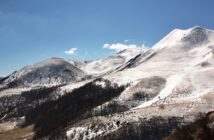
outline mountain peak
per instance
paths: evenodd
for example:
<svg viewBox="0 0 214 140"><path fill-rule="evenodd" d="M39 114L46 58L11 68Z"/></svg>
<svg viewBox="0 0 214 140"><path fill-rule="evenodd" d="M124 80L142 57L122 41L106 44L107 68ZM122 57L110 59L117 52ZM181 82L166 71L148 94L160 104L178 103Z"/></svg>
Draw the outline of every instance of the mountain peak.
<svg viewBox="0 0 214 140"><path fill-rule="evenodd" d="M185 44L187 46L196 46L208 43L210 39L213 35L214 37L213 31L205 28L203 28L199 26L194 26L194 27L187 29L175 29L173 30L154 46L156 48L160 48L158 49L164 48L170 46L176 46L181 43L184 45Z"/></svg>
<svg viewBox="0 0 214 140"><path fill-rule="evenodd" d="M200 26L196 25L197 26L193 26L192 28L189 29L196 30L206 29Z"/></svg>
<svg viewBox="0 0 214 140"><path fill-rule="evenodd" d="M182 41L188 43L192 45L199 45L207 41L208 40L207 29L203 28L199 26L194 26L194 27L187 30L187 32L182 39Z"/></svg>

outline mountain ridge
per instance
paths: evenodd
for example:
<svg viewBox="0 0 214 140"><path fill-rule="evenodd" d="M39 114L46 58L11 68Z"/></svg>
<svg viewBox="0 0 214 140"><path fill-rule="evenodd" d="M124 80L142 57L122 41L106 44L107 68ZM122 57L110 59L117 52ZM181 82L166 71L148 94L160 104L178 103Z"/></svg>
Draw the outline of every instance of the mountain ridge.
<svg viewBox="0 0 214 140"><path fill-rule="evenodd" d="M214 103L214 31L196 26L187 30L176 29L171 32L162 39L151 48L144 48L126 49L106 58L90 62L81 62L56 58L49 59L24 68L12 74L15 78L8 77L12 81L20 78L28 82L23 82L17 81L21 85L7 88L0 90L0 106L3 110L0 113L0 123L9 120L14 116L20 116L27 117L28 121L35 125L33 133L35 138L56 139L72 139L79 140L96 139L101 140L114 138L123 139L122 135L127 135L127 140L145 138L153 140L163 138L179 125L185 124L193 120L197 113L213 111ZM34 84L37 74L33 76L33 82L23 78L26 73L32 73L40 71L45 80L44 83L38 80ZM53 79L47 80L50 77L55 76L62 71L61 79L68 79L63 81ZM158 134L159 138L155 137L154 132L163 131L164 135ZM78 77L71 79L67 78L72 74ZM146 128L151 128L147 137L144 132L149 129ZM71 71L67 74L64 73L63 69ZM110 95L115 91L116 95ZM49 71L47 75L43 72ZM21 87L27 83L26 87ZM48 130L44 128L53 128ZM103 99L102 102L98 99ZM7 77L6 82L9 81ZM55 115L56 112L60 112Z"/></svg>

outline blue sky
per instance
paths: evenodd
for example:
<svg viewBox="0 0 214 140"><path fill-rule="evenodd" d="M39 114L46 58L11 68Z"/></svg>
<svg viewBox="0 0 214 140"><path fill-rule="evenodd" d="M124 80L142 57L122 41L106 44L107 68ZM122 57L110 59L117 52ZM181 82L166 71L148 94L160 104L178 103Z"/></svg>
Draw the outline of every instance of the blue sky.
<svg viewBox="0 0 214 140"><path fill-rule="evenodd" d="M174 28L188 28L197 25L207 28L214 29L214 1L212 0L0 0L0 76L4 76L27 65L52 57L58 57L83 60L86 59L95 59L107 56L113 51L109 49L103 48L103 44L115 44L113 43L130 44L152 46Z"/></svg>

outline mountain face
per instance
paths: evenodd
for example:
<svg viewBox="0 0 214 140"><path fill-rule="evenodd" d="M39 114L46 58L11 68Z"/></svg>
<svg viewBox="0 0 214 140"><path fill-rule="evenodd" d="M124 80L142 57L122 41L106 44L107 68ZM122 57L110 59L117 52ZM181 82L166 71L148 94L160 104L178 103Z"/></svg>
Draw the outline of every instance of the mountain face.
<svg viewBox="0 0 214 140"><path fill-rule="evenodd" d="M79 80L83 77L84 77L85 73L70 63L62 59L56 58L52 58L35 64L30 66L25 67L18 71L12 74L6 79L2 82L3 85L11 87L19 87L19 86L23 87L42 86L47 86L52 85L50 86L62 84Z"/></svg>
<svg viewBox="0 0 214 140"><path fill-rule="evenodd" d="M148 48L133 48L131 49L126 49L119 52L113 55L106 58L95 61L94 61L87 63L83 68L82 66L82 70L89 74L96 75L101 75L106 74L113 71L117 68L126 63L132 58L135 57L141 53L145 52Z"/></svg>
<svg viewBox="0 0 214 140"><path fill-rule="evenodd" d="M204 29L199 27L195 27L187 30L173 30L172 32L146 52L142 54L136 59L127 63L123 66L122 66L120 71L106 76L106 78L119 84L123 84L129 82L135 82L137 83L143 81L147 77L158 76L163 78L166 82L165 88L163 88L157 96L150 102L145 103L145 105L150 105L155 102L159 101L159 99L168 99L170 103L172 101L171 96L178 96L176 95L171 95L171 93L175 94L177 93L173 93L175 89L180 90L185 90L186 89L191 90L188 94L188 98L196 98L213 90L213 86L214 81L213 76L214 69L213 65L214 51L214 32L210 30ZM187 96L183 96L179 95L179 99L176 97L174 100L182 102ZM167 98L169 95L170 99Z"/></svg>
<svg viewBox="0 0 214 140"><path fill-rule="evenodd" d="M176 139L176 134L169 134L178 126L193 121L195 116L200 112L206 113L213 110L214 102L214 31L196 26L187 30L175 29L151 48L136 48L124 50L106 58L94 61L89 61L81 62L72 60L68 61L57 58L52 58L22 69L1 80L0 85L2 88L0 91L0 132L7 132L11 129L13 129L14 136L17 132L17 126L21 121L24 128L19 128L18 132L25 132L29 139L60 139L83 140L89 139L100 140L109 140L113 139L124 140L142 139L151 140L160 140L165 137L169 138ZM214 130L212 119L209 117L207 126L210 132Z"/></svg>

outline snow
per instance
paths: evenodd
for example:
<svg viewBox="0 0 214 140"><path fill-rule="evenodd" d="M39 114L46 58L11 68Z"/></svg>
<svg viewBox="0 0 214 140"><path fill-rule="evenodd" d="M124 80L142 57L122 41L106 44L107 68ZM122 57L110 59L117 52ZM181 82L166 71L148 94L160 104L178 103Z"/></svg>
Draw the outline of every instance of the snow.
<svg viewBox="0 0 214 140"><path fill-rule="evenodd" d="M107 87L106 86L106 82L104 81L97 81L96 80L95 85L101 86L103 88Z"/></svg>
<svg viewBox="0 0 214 140"><path fill-rule="evenodd" d="M93 79L89 80L86 80L78 82L73 82L75 83L68 84L64 86L60 87L60 92L58 92L62 95L65 93L70 92L74 91L73 90L85 85L86 84L92 81Z"/></svg>
<svg viewBox="0 0 214 140"><path fill-rule="evenodd" d="M120 85L134 82L139 81L143 78L146 78L154 76L158 76L167 79L167 82L165 86L156 97L149 101L141 104L138 108L150 106L156 102L164 100L171 100L171 96L175 88L179 88L186 87L180 83L185 83L189 85L194 89L190 95L183 95L183 97L175 98L173 99L174 101L179 100L181 101L190 99L192 100L197 98L213 90L213 86L214 78L213 74L214 62L214 32L210 30L202 29L198 27L194 27L186 30L175 29L159 42L153 46L150 50L148 50L146 55L141 55L141 58L132 64L134 66L105 76L105 78Z"/></svg>
<svg viewBox="0 0 214 140"><path fill-rule="evenodd" d="M156 97L151 100L144 103L137 107L137 108L141 108L144 107L149 106L161 99L163 99L170 95L175 87L179 84L182 80L183 75L174 75L170 76L167 80L167 82L164 89L160 91L160 92Z"/></svg>
<svg viewBox="0 0 214 140"><path fill-rule="evenodd" d="M85 73L81 70L64 60L59 58L51 58L38 63L34 64L30 66L27 66L16 72L12 74L3 82L2 86L3 88L4 86L3 85L7 85L11 83L17 83L14 85L22 87L48 86L52 86L66 83L75 81L80 79L85 76Z"/></svg>
<svg viewBox="0 0 214 140"><path fill-rule="evenodd" d="M0 91L0 97L14 95L18 95L24 92L29 91L33 88L9 88L11 89L7 89Z"/></svg>
<svg viewBox="0 0 214 140"><path fill-rule="evenodd" d="M85 124L76 127L72 127L66 131L66 135L68 139L75 140L86 140L95 138L96 136L105 135L114 131L115 131L121 127L121 125L116 124L116 118L112 119L111 118L97 117L92 119L96 119L92 121L97 124L96 125L91 122L83 123Z"/></svg>
<svg viewBox="0 0 214 140"><path fill-rule="evenodd" d="M83 66L82 70L89 74L98 75L104 74L113 70L127 62L132 58L143 52L147 50L149 48L137 47L139 48L126 49L115 54L106 58L90 62L84 67Z"/></svg>

